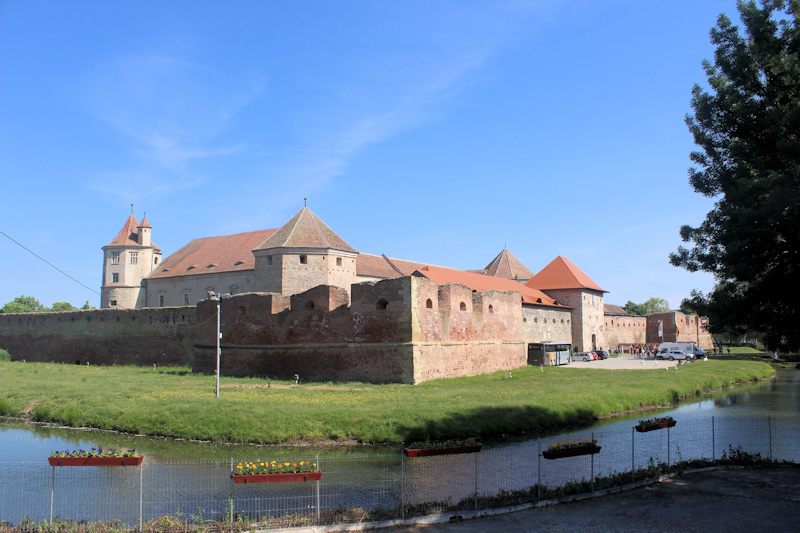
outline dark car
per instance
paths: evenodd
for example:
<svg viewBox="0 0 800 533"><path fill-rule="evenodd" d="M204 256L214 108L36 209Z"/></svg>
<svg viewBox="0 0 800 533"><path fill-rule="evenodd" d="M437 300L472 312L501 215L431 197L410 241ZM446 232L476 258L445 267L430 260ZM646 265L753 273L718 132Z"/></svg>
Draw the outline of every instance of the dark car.
<svg viewBox="0 0 800 533"><path fill-rule="evenodd" d="M604 350L595 350L594 352L596 353L599 359L604 360L609 358L609 352Z"/></svg>

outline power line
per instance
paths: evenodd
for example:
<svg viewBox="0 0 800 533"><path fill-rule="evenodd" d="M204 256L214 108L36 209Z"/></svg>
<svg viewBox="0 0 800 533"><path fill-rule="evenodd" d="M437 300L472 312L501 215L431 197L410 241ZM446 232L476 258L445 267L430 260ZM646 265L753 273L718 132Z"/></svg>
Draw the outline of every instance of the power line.
<svg viewBox="0 0 800 533"><path fill-rule="evenodd" d="M59 268L37 254L1 230L0 229L0 233L16 244L36 257L48 265L77 283L96 294L100 296L100 293L68 274Z"/></svg>

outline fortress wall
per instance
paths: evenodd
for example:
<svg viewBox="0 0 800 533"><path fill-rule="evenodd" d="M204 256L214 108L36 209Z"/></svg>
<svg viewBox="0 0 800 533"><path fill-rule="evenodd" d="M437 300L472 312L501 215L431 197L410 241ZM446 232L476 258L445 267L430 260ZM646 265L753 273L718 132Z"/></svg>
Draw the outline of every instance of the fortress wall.
<svg viewBox="0 0 800 533"><path fill-rule="evenodd" d="M527 343L546 342L555 342L572 343L572 310L567 308L556 308L540 306L526 305L522 308L523 324L522 322L523 338Z"/></svg>
<svg viewBox="0 0 800 533"><path fill-rule="evenodd" d="M8 350L14 360L91 364L180 365L191 364L190 357L195 340L196 309L192 307L121 309L105 309L52 313L0 314L0 346Z"/></svg>
<svg viewBox="0 0 800 533"><path fill-rule="evenodd" d="M646 330L647 324L647 318L643 316L624 316L606 315L604 324L606 341L609 349L613 350L620 345L643 344L647 342Z"/></svg>

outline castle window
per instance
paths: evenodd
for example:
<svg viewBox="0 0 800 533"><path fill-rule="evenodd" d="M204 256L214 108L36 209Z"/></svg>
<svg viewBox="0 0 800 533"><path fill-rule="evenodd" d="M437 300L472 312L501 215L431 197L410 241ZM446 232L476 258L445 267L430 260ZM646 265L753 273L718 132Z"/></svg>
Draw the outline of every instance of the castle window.
<svg viewBox="0 0 800 533"><path fill-rule="evenodd" d="M117 306L117 300L110 300L109 304L111 305L109 306Z"/></svg>
<svg viewBox="0 0 800 533"><path fill-rule="evenodd" d="M246 316L246 308L243 306L242 306L238 308L237 313L237 320L242 319Z"/></svg>
<svg viewBox="0 0 800 533"><path fill-rule="evenodd" d="M159 261L159 259L156 255L156 257L154 257L154 264L157 265Z"/></svg>
<svg viewBox="0 0 800 533"><path fill-rule="evenodd" d="M130 252L130 264L137 264L138 262L138 252Z"/></svg>
<svg viewBox="0 0 800 533"><path fill-rule="evenodd" d="M342 266L342 258L338 257L336 259L336 266Z"/></svg>
<svg viewBox="0 0 800 533"><path fill-rule="evenodd" d="M380 310L384 310L387 309L388 305L388 301L382 298L377 301L376 305L376 309Z"/></svg>
<svg viewBox="0 0 800 533"><path fill-rule="evenodd" d="M163 294L159 294L158 297L158 306L160 307L164 307L165 303L165 295Z"/></svg>
<svg viewBox="0 0 800 533"><path fill-rule="evenodd" d="M538 317L534 317L534 323L538 323Z"/></svg>
<svg viewBox="0 0 800 533"><path fill-rule="evenodd" d="M460 305L460 310L462 311L466 311L466 306L465 302L461 302Z"/></svg>
<svg viewBox="0 0 800 533"><path fill-rule="evenodd" d="M184 305L189 305L190 293L191 292L184 292L183 297L183 301Z"/></svg>
<svg viewBox="0 0 800 533"><path fill-rule="evenodd" d="M308 310L313 310L315 309L315 305L314 302L309 300L305 305L305 309Z"/></svg>
<svg viewBox="0 0 800 533"><path fill-rule="evenodd" d="M119 273L115 272L113 273L112 274L112 283L118 283L119 281Z"/></svg>
<svg viewBox="0 0 800 533"><path fill-rule="evenodd" d="M490 304L488 308L489 313L492 314L494 313L494 310L493 305Z"/></svg>
<svg viewBox="0 0 800 533"><path fill-rule="evenodd" d="M119 264L120 260L120 252L112 252L111 255L111 264Z"/></svg>
<svg viewBox="0 0 800 533"><path fill-rule="evenodd" d="M238 287L236 286L231 286L229 289L229 293L230 295L234 295L237 294L238 290Z"/></svg>
<svg viewBox="0 0 800 533"><path fill-rule="evenodd" d="M267 265L271 265L273 264L273 260L272 256L266 256L266 259ZM238 263L236 264L240 264L242 263Z"/></svg>
<svg viewBox="0 0 800 533"><path fill-rule="evenodd" d="M426 304L426 308L431 309L433 308L433 303L431 299L427 299Z"/></svg>
<svg viewBox="0 0 800 533"><path fill-rule="evenodd" d="M307 264L307 256L305 255L301 255L300 254L299 259L300 264Z"/></svg>

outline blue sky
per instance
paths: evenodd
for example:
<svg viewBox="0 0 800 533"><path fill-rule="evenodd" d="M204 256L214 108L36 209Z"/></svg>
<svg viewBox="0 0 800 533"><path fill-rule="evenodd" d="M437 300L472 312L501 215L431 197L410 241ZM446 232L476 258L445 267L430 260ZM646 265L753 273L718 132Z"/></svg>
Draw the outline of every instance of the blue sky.
<svg viewBox="0 0 800 533"><path fill-rule="evenodd" d="M178 2L38 2L3 0L0 11L0 230L99 293L103 246L116 236L133 207L138 220L146 211L154 241L167 256L194 238L280 227L308 201L309 207L356 250L457 268L484 268L505 246L535 273L558 255L566 256L608 292L607 303L641 302L652 296L666 298L674 309L692 289L710 290L713 278L669 266L668 254L679 246L679 226L700 223L714 202L691 191L687 175L693 143L684 122L693 84L706 81L700 62L714 57L707 33L722 11L736 19L735 0L406 1ZM0 234L0 305L24 293L50 306L54 301L99 305L99 295L52 269Z"/></svg>

